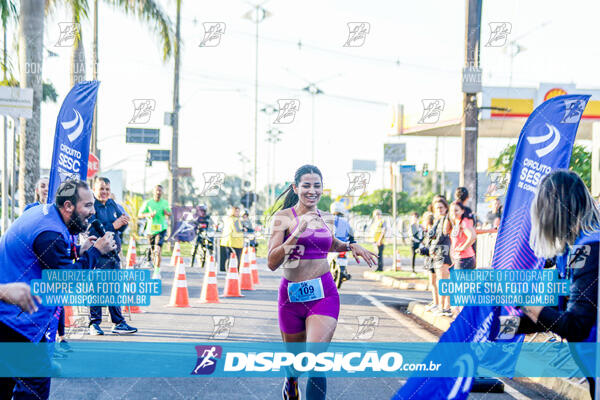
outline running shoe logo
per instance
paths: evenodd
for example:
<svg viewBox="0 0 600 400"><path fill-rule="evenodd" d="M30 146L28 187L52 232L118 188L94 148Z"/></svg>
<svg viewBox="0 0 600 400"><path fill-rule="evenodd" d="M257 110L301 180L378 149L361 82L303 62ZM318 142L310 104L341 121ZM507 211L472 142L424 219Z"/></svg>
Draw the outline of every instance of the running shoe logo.
<svg viewBox="0 0 600 400"><path fill-rule="evenodd" d="M349 31L348 39L342 47L361 47L365 42L367 34L370 32L370 23L366 22L350 22L347 24Z"/></svg>
<svg viewBox="0 0 600 400"><path fill-rule="evenodd" d="M134 111L132 118L129 122L131 124L144 124L149 122L151 118L152 113L156 108L156 101L153 99L133 99Z"/></svg>
<svg viewBox="0 0 600 400"><path fill-rule="evenodd" d="M297 268L301 259L305 252L305 247L302 245L295 244L297 245L284 245L285 256L284 260L282 264L282 268Z"/></svg>
<svg viewBox="0 0 600 400"><path fill-rule="evenodd" d="M204 182L204 186L199 196L217 196L219 193L223 185L225 177L225 172L205 172L203 174Z"/></svg>
<svg viewBox="0 0 600 400"><path fill-rule="evenodd" d="M508 36L512 30L512 24L509 22L489 22L490 32L490 38L484 47L501 47L505 45L507 41Z"/></svg>
<svg viewBox="0 0 600 400"><path fill-rule="evenodd" d="M440 118L441 114L444 109L445 105L445 101L442 99L422 99L423 113L421 118L418 122L418 124L433 124L438 122Z"/></svg>
<svg viewBox="0 0 600 400"><path fill-rule="evenodd" d="M203 39L199 45L199 47L215 47L220 44L221 36L225 33L226 25L224 22L207 22L202 24L205 31Z"/></svg>
<svg viewBox="0 0 600 400"><path fill-rule="evenodd" d="M497 339L505 340L513 338L516 332L519 325L520 319L518 316L509 315L507 316L499 316L500 322L500 330Z"/></svg>
<svg viewBox="0 0 600 400"><path fill-rule="evenodd" d="M561 123L578 123L584 111L584 104L585 104L584 100L565 100L565 113Z"/></svg>
<svg viewBox="0 0 600 400"><path fill-rule="evenodd" d="M357 331L352 339L359 340L370 340L374 336L375 328L378 326L379 318L378 316L374 316L357 316L358 322L358 327Z"/></svg>
<svg viewBox="0 0 600 400"><path fill-rule="evenodd" d="M76 126L75 130L71 133L67 135L70 142L75 141L81 134L83 130L83 120L79 112L73 108L73 112L75 113L75 117L72 121L61 122L61 126L66 130L70 129Z"/></svg>
<svg viewBox="0 0 600 400"><path fill-rule="evenodd" d="M588 245L574 245L568 256L568 267L575 269L579 269L584 267L587 259L591 252L591 247Z"/></svg>
<svg viewBox="0 0 600 400"><path fill-rule="evenodd" d="M296 99L277 99L279 109L278 110L278 114L273 124L287 124L292 123L295 119L296 114L299 110L300 101Z"/></svg>
<svg viewBox="0 0 600 400"><path fill-rule="evenodd" d="M474 372L474 362L473 358L470 354L466 353L461 355L453 365L453 367L458 367L458 376L447 398L449 400L456 398L459 393L467 393L470 388L472 380L472 376Z"/></svg>
<svg viewBox="0 0 600 400"><path fill-rule="evenodd" d="M81 32L80 25L79 23L67 22L58 23L59 27L60 35L54 47L70 47L74 45L76 39L80 36L79 32Z"/></svg>
<svg viewBox="0 0 600 400"><path fill-rule="evenodd" d="M360 196L365 193L368 184L370 180L370 174L367 172L349 172L348 174L349 184L348 188L346 192L346 196L350 196L352 197L356 196Z"/></svg>
<svg viewBox="0 0 600 400"><path fill-rule="evenodd" d="M209 339L226 339L229 335L230 332L233 327L235 320L233 316L212 316L214 325L213 332Z"/></svg>
<svg viewBox="0 0 600 400"><path fill-rule="evenodd" d="M548 128L548 132L546 135L542 136L527 137L528 142L531 144L537 144L549 142L545 147L536 150L536 154L541 158L553 151L557 146L560 142L561 136L557 128L551 124L545 123L546 127Z"/></svg>
<svg viewBox="0 0 600 400"><path fill-rule="evenodd" d="M218 359L222 357L222 346L195 346L198 356L197 364L191 374L194 375L207 375L211 374L215 371Z"/></svg>

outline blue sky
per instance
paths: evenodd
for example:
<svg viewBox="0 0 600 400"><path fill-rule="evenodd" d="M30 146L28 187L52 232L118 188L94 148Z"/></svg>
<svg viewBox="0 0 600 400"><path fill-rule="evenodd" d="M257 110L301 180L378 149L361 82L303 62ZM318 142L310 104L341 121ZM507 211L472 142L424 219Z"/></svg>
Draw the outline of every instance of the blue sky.
<svg viewBox="0 0 600 400"><path fill-rule="evenodd" d="M316 164L323 170L325 186L340 194L345 190L353 159L376 159L381 167L371 176L370 191L389 181L382 166L383 142L407 142L407 164L434 164L433 139L389 138L390 103L404 103L408 125L414 125L422 114L421 99L440 98L446 102L441 120L457 118L461 113L460 73L464 56L465 1L296 1L270 0L264 6L272 15L260 24L259 102L276 104L277 99L299 99L300 108L293 123L279 126L284 133L277 147L275 177L277 181L291 180L296 167L311 161L311 98L300 90L309 82L322 81L317 85L325 93L315 98ZM254 149L254 24L242 17L252 6L240 0L209 2L183 0L180 135L180 167L192 167L198 183L202 183L202 172L217 171L240 175L243 167L237 155L240 151L252 160ZM484 1L481 38L484 43L489 39L489 22L507 21L513 25L509 39L514 38L526 49L514 59L512 64L505 48L482 47L483 85L537 86L539 82L576 83L579 88L598 88L597 67L600 56L595 29L600 3L589 1ZM126 169L128 187L138 191L143 185L145 146L125 144L125 128L133 114L133 99L156 99L156 108L148 124L135 126L161 128L161 150L170 147L171 129L163 125L163 113L172 109L173 62L163 63L155 37L142 23L100 3L100 40L99 145L102 151L102 166ZM44 105L42 112L42 167L49 167L56 115L69 86L70 49L53 47L59 35L58 23L71 20L66 10L59 10L46 22L45 45L60 56L45 60L44 78L53 82L59 94L59 104ZM259 113L258 187L267 183L268 145L265 141L268 118ZM460 169L460 139L443 139L438 164L450 171ZM203 22L225 22L226 30L218 47L197 47L204 35ZM348 36L347 22L369 22L371 28L362 47L342 47ZM509 141L497 139L479 140L479 169ZM148 169L148 186L167 177L167 165L158 163ZM90 79L92 23L84 20L82 26ZM174 0L161 2L174 18Z"/></svg>

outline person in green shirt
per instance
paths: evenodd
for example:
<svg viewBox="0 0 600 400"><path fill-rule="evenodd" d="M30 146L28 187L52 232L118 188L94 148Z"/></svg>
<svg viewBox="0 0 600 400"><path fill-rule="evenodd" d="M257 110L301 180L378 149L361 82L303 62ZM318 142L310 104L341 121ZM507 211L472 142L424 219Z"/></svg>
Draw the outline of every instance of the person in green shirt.
<svg viewBox="0 0 600 400"><path fill-rule="evenodd" d="M156 185L154 189L154 194L153 199L147 200L142 207L140 212L139 217L143 218L147 218L146 229L148 236L152 254L152 258L155 266L160 267L162 247L164 242L169 222L168 218L172 213L167 200L162 198L163 190L162 185Z"/></svg>

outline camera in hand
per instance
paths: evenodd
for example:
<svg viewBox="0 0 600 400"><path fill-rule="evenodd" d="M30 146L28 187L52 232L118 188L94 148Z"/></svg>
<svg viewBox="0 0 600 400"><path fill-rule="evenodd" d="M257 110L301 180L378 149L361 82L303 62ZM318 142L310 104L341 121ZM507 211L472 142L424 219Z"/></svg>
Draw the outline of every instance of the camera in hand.
<svg viewBox="0 0 600 400"><path fill-rule="evenodd" d="M93 220L91 224L92 226L100 236L101 237L103 237L106 233L105 229L100 221L96 219L97 220ZM107 256L114 257L118 257L118 255L116 249L115 249L106 254Z"/></svg>
<svg viewBox="0 0 600 400"><path fill-rule="evenodd" d="M430 255L429 248L424 246L422 246L417 249L417 253L422 256L428 256Z"/></svg>

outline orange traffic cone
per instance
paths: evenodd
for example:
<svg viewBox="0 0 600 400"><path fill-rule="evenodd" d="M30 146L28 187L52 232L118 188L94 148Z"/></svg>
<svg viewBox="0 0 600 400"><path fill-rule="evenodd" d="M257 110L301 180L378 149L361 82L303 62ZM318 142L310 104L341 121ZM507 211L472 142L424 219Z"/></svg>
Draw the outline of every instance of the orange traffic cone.
<svg viewBox="0 0 600 400"><path fill-rule="evenodd" d="M400 253L401 252L397 252L396 257L396 267L399 271L401 269L402 263L402 259Z"/></svg>
<svg viewBox="0 0 600 400"><path fill-rule="evenodd" d="M134 267L137 261L136 256L136 247L135 240L132 236L130 240L130 241L126 258L126 266L128 267Z"/></svg>
<svg viewBox="0 0 600 400"><path fill-rule="evenodd" d="M176 268L176 272L174 277L170 299L168 306L173 307L190 307L189 300L189 296L187 287L187 283L185 270L185 266L183 263L183 259L179 256L179 263Z"/></svg>
<svg viewBox="0 0 600 400"><path fill-rule="evenodd" d="M242 254L242 264L240 272L241 278L241 290L255 290L253 286L252 276L250 268L249 255L248 251L248 247L244 247Z"/></svg>
<svg viewBox="0 0 600 400"><path fill-rule="evenodd" d="M253 284L256 285L260 284L258 270L257 271L256 254L256 248L252 246L251 245L250 257L251 261L250 262L250 266Z"/></svg>
<svg viewBox="0 0 600 400"><path fill-rule="evenodd" d="M179 258L181 258L181 252L179 243L178 240L175 244L171 259L171 266L176 267L180 264L179 262Z"/></svg>
<svg viewBox="0 0 600 400"><path fill-rule="evenodd" d="M128 251L127 258L127 264L126 269L134 269L136 261L136 251L135 242L132 237L131 240ZM145 313L138 305L132 305L128 306L124 306L123 312L138 313Z"/></svg>
<svg viewBox="0 0 600 400"><path fill-rule="evenodd" d="M235 252L231 252L231 258L230 256L228 271L226 277L226 282L223 297L244 297L241 293L238 272L237 265L237 261L236 257Z"/></svg>
<svg viewBox="0 0 600 400"><path fill-rule="evenodd" d="M200 300L204 303L219 303L218 293L217 276L217 270L214 259L214 255L211 255L206 271L203 283Z"/></svg>

